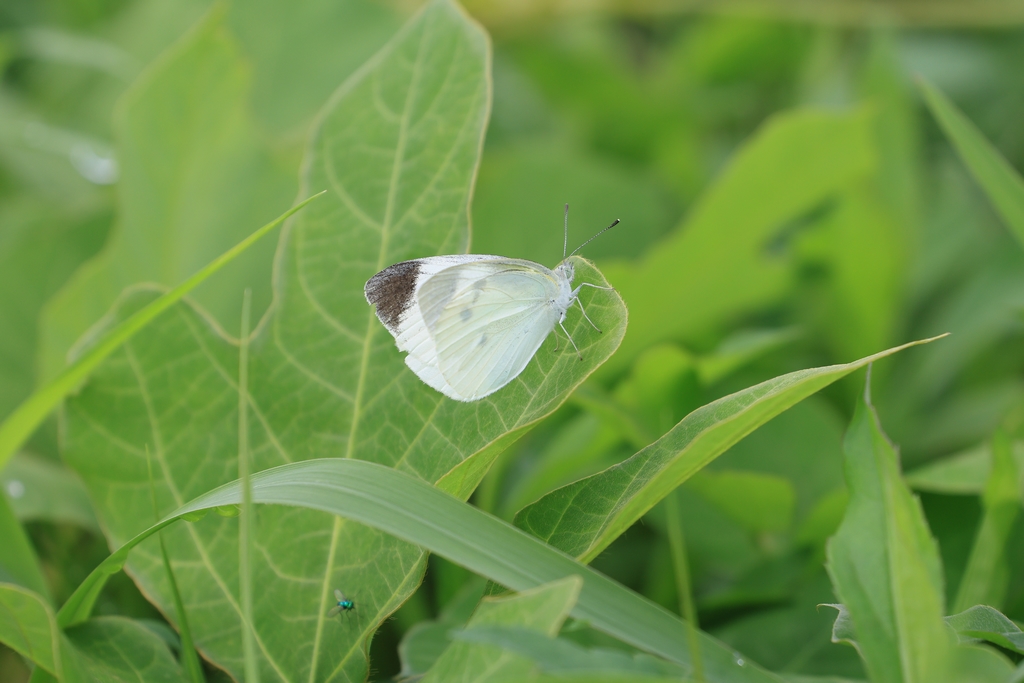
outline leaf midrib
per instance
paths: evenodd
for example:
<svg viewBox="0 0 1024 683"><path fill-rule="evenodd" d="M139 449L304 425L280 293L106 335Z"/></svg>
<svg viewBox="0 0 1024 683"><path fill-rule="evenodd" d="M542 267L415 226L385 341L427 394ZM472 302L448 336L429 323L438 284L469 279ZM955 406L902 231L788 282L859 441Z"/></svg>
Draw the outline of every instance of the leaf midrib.
<svg viewBox="0 0 1024 683"><path fill-rule="evenodd" d="M184 501L175 483L166 461L163 441L147 384L134 352L134 346L130 342L125 344L124 348L130 369L135 377L150 426L150 430L154 443L155 456L177 507L181 506ZM187 530L203 562L227 601L242 620L242 609L210 560L206 547L192 525L186 525ZM272 656L257 632L254 628L253 633L256 641L267 660L282 680L288 683L289 679ZM220 366L210 358L215 368ZM205 354L206 349L201 345Z"/></svg>
<svg viewBox="0 0 1024 683"><path fill-rule="evenodd" d="M401 176L401 166L405 157L409 124L411 117L411 109L420 79L424 48L430 31L430 24L426 24L423 30L417 50L417 54L399 125L399 130L384 217L380 227L381 241L376 270L383 270L387 256L393 223L398 184ZM345 521L335 516L321 591L321 596L310 666L309 683L315 683L325 620L325 607L329 601L331 575L340 532ZM352 416L345 458L352 458L361 414L361 408L369 366L369 358L376 327L372 310L367 309L367 326L361 354L360 369L352 405ZM353 640L348 650L331 673L331 678L350 659L362 640L363 636Z"/></svg>

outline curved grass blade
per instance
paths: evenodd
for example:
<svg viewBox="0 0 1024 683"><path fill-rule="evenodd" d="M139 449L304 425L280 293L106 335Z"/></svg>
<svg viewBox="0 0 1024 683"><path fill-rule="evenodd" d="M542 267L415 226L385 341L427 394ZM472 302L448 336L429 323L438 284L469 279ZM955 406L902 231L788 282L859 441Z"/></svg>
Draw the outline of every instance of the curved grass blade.
<svg viewBox="0 0 1024 683"><path fill-rule="evenodd" d="M631 645L689 668L691 664L686 623L670 612L520 530L408 474L373 463L349 459L321 459L288 464L252 475L252 502L310 508L354 520L430 550L508 588L519 591L575 575L581 577L584 583L572 615ZM59 612L58 621L64 628L87 618L107 576L120 570L132 548L157 531L181 519L195 520L208 510L242 502L241 485L236 481L204 494L129 541L95 569ZM779 682L777 677L748 662L736 652L702 632L699 636L705 679L711 683L753 682Z"/></svg>
<svg viewBox="0 0 1024 683"><path fill-rule="evenodd" d="M327 191L321 191L296 205L274 220L259 229L217 258L179 285L161 296L110 330L94 343L91 348L50 382L37 390L6 418L0 426L0 470L10 458L65 396L76 388L107 357L151 321L224 266L313 200Z"/></svg>
<svg viewBox="0 0 1024 683"><path fill-rule="evenodd" d="M686 480L751 432L810 395L862 367L901 350L941 338L935 337L889 349L848 364L828 366L789 373L719 399L692 412L660 439L619 464L556 490L520 511L514 520L517 525L574 557L588 563L644 514Z"/></svg>

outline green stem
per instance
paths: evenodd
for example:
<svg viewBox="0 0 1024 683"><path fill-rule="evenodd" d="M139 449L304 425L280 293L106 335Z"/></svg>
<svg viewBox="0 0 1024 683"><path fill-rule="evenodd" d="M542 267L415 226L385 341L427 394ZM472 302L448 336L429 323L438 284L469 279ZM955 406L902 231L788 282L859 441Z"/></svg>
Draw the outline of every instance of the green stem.
<svg viewBox="0 0 1024 683"><path fill-rule="evenodd" d="M163 562L171 590L178 624L181 644L180 657L184 667L192 683L204 683L205 679L199 659L192 638L185 609L167 550L162 531L157 533ZM148 445L146 449L148 471L152 503L155 518L159 523L160 517Z"/></svg>
<svg viewBox="0 0 1024 683"><path fill-rule="evenodd" d="M239 528L239 575L243 624L243 651L246 683L259 683L259 673L254 632L251 563L252 528L253 524L252 489L250 479L248 412L248 361L250 326L251 290L247 288L244 293L241 326L239 357L238 428L238 468L242 494L242 503Z"/></svg>
<svg viewBox="0 0 1024 683"><path fill-rule="evenodd" d="M687 623L688 647L691 654L694 680L700 683L705 681L700 651L697 615L692 594L691 582L678 498L678 490L672 492L665 498L666 512L668 519L668 538L681 614Z"/></svg>

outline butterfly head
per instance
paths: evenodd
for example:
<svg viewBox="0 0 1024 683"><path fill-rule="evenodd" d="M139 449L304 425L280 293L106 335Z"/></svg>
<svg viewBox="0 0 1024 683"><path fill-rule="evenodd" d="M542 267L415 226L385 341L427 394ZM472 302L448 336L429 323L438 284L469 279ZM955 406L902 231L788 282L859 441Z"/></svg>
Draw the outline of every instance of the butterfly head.
<svg viewBox="0 0 1024 683"><path fill-rule="evenodd" d="M573 263L567 258L560 263L555 269L554 272L561 278L565 278L566 283L570 283L573 281L575 274Z"/></svg>

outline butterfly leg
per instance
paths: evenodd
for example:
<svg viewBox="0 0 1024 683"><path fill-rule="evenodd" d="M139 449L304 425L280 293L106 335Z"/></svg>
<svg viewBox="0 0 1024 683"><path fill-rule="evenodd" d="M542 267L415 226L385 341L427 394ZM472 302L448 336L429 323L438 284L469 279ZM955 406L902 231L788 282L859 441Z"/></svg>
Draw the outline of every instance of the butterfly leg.
<svg viewBox="0 0 1024 683"><path fill-rule="evenodd" d="M582 355L579 350L572 338L569 334L564 327L560 321L558 326L561 327L563 331L566 335L573 347L576 351L580 361L583 361Z"/></svg>
<svg viewBox="0 0 1024 683"><path fill-rule="evenodd" d="M596 325L589 317L586 312L581 302L577 300L583 316L594 328L594 329L600 333L603 331L598 327Z"/></svg>
<svg viewBox="0 0 1024 683"><path fill-rule="evenodd" d="M584 285L590 287L597 289L614 291L614 287L606 287L597 285L590 283L580 283L573 292L573 300L578 303L585 319L600 333L602 332L590 318L586 313L582 303L577 296Z"/></svg>

